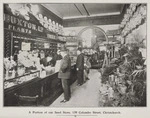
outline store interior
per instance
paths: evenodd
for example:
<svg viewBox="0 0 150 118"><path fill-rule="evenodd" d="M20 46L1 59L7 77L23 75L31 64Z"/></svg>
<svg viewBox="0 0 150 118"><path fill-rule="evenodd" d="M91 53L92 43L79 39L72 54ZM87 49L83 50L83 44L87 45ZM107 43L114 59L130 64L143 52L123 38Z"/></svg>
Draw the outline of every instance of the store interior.
<svg viewBox="0 0 150 118"><path fill-rule="evenodd" d="M147 107L146 97L147 82L146 48L147 36L147 4L141 4L137 3L125 4L121 3L116 4L108 3L6 3L3 5L4 29L3 27L4 35L3 39L4 43L3 75L4 87L4 106L30 106L67 107L135 107ZM58 76L60 61L59 57L57 55L59 49L64 45L67 47L69 55L71 59L71 98L66 104L61 104L60 101L63 97L63 92L61 82ZM77 49L81 47L83 55L90 60L91 65L88 76L89 80L85 82L81 87L77 86L77 74L76 69Z"/></svg>

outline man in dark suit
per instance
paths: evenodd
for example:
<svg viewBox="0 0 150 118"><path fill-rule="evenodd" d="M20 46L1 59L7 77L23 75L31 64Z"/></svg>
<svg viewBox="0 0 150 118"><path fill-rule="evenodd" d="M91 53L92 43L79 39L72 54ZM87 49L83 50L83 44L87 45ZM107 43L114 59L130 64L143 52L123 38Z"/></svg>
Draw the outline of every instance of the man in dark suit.
<svg viewBox="0 0 150 118"><path fill-rule="evenodd" d="M83 79L84 75L83 77L84 71L84 56L82 52L82 49L79 48L77 51L77 55L78 55L76 62L77 78L78 86L81 86L83 83Z"/></svg>
<svg viewBox="0 0 150 118"><path fill-rule="evenodd" d="M62 85L64 93L64 100L63 100L59 102L64 103L68 101L69 101L70 97L71 97L70 86L69 82L71 69L71 60L68 54L68 51L64 45L63 48L62 46L60 51L62 58L60 66L60 69L58 74L58 78L61 78Z"/></svg>

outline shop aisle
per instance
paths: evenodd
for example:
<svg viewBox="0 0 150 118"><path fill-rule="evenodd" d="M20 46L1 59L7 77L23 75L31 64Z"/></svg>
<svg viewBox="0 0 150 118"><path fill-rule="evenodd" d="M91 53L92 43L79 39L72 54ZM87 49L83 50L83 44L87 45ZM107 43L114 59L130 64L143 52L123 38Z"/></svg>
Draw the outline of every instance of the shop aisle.
<svg viewBox="0 0 150 118"><path fill-rule="evenodd" d="M99 95L100 79L100 74L97 70L91 69L89 75L90 80L89 80L81 86L77 86L77 82L74 83L71 87L71 98L68 102L64 103L60 103L61 100L63 100L63 94L61 94L59 98L54 101L50 106L51 107L98 107L99 105Z"/></svg>

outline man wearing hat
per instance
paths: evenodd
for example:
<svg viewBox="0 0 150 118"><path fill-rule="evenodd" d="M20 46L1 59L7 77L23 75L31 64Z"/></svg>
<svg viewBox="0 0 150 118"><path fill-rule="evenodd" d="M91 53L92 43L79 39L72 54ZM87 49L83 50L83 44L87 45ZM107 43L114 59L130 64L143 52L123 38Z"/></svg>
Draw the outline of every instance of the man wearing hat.
<svg viewBox="0 0 150 118"><path fill-rule="evenodd" d="M80 48L78 48L77 53L78 56L76 62L77 78L78 86L81 86L83 83L83 79L84 75L83 77L84 71L84 56L82 52L82 49Z"/></svg>
<svg viewBox="0 0 150 118"><path fill-rule="evenodd" d="M60 66L60 69L58 74L58 78L61 78L62 85L64 93L64 100L63 100L59 102L64 103L68 101L69 101L69 100L71 96L70 88L69 81L70 77L71 65L71 60L68 54L68 51L65 46L62 46L60 50L60 55L61 53L62 58Z"/></svg>

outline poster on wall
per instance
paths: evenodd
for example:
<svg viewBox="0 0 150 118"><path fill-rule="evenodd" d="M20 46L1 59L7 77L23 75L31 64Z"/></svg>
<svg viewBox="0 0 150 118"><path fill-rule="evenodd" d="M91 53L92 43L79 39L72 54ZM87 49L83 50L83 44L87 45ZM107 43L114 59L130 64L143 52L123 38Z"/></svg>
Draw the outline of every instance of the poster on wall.
<svg viewBox="0 0 150 118"><path fill-rule="evenodd" d="M50 47L49 43L44 43L44 48L46 48L46 49Z"/></svg>
<svg viewBox="0 0 150 118"><path fill-rule="evenodd" d="M28 51L31 49L31 43L22 42L21 46L21 50Z"/></svg>

